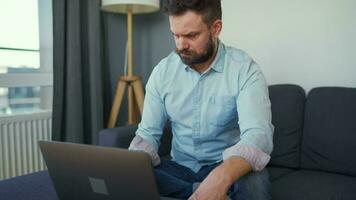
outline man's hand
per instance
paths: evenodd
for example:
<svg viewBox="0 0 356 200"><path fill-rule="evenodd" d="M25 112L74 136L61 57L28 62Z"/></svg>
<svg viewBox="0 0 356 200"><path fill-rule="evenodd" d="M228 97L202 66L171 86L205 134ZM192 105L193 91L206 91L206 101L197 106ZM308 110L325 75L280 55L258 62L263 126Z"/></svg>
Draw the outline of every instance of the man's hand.
<svg viewBox="0 0 356 200"><path fill-rule="evenodd" d="M238 179L252 170L251 166L244 159L237 157L231 157L223 162L223 163L214 169L205 179L198 188L188 200L226 200L227 196L227 192L231 185L237 181Z"/></svg>
<svg viewBox="0 0 356 200"><path fill-rule="evenodd" d="M230 178L226 176L224 172L223 165L220 165L212 171L200 185L193 195L188 199L191 200L226 200L226 195L228 190L230 186Z"/></svg>

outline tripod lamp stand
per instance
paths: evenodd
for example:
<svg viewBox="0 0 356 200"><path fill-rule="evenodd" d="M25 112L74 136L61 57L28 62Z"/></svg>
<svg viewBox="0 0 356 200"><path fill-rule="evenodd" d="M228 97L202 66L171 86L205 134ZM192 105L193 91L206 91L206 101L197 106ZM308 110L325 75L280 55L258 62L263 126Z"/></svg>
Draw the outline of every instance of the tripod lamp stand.
<svg viewBox="0 0 356 200"><path fill-rule="evenodd" d="M119 77L109 119L107 126L109 128L115 127L123 96L124 96L126 87L127 87L128 101L128 120L127 124L132 124L136 123L134 112L137 106L141 115L142 115L143 109L144 93L143 91L141 78L139 76L133 75L133 56L132 52L133 32L132 28L133 14L146 13L153 12L159 10L159 0L102 0L102 10L109 12L127 14L127 74Z"/></svg>

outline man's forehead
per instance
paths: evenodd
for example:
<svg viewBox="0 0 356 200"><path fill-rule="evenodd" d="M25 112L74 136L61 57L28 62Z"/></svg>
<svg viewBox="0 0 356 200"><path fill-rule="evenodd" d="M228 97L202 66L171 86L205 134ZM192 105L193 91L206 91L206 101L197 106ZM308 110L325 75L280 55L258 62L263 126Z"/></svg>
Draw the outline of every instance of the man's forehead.
<svg viewBox="0 0 356 200"><path fill-rule="evenodd" d="M202 19L202 16L191 11L188 11L184 13L185 14L174 16L169 16L170 28L172 33L177 34L186 34L192 32L198 32L206 26Z"/></svg>

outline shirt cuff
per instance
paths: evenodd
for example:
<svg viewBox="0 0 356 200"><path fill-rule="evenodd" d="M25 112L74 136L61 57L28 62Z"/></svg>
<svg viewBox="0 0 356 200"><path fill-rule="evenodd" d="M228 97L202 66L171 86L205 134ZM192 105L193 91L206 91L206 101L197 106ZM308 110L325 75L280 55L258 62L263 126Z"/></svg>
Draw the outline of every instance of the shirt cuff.
<svg viewBox="0 0 356 200"><path fill-rule="evenodd" d="M156 166L160 164L161 163L160 158L157 152L152 145L141 137L137 135L136 135L132 141L129 147L129 150L139 151L143 151L148 153L151 157L153 166Z"/></svg>
<svg viewBox="0 0 356 200"><path fill-rule="evenodd" d="M223 153L223 160L226 160L232 156L235 156L240 157L246 160L252 167L253 171L259 171L263 170L268 163L270 159L270 156L264 152L256 148L251 147L242 145L235 145L226 149Z"/></svg>

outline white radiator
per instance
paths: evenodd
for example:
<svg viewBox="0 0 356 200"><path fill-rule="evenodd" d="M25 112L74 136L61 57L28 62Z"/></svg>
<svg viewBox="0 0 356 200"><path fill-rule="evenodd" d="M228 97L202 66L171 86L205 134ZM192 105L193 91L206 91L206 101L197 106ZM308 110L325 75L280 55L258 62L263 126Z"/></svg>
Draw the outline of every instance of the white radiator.
<svg viewBox="0 0 356 200"><path fill-rule="evenodd" d="M18 116L0 117L0 180L5 179L38 171L43 170L46 168L38 147L37 140L51 140L51 112L43 112L39 113Z"/></svg>

